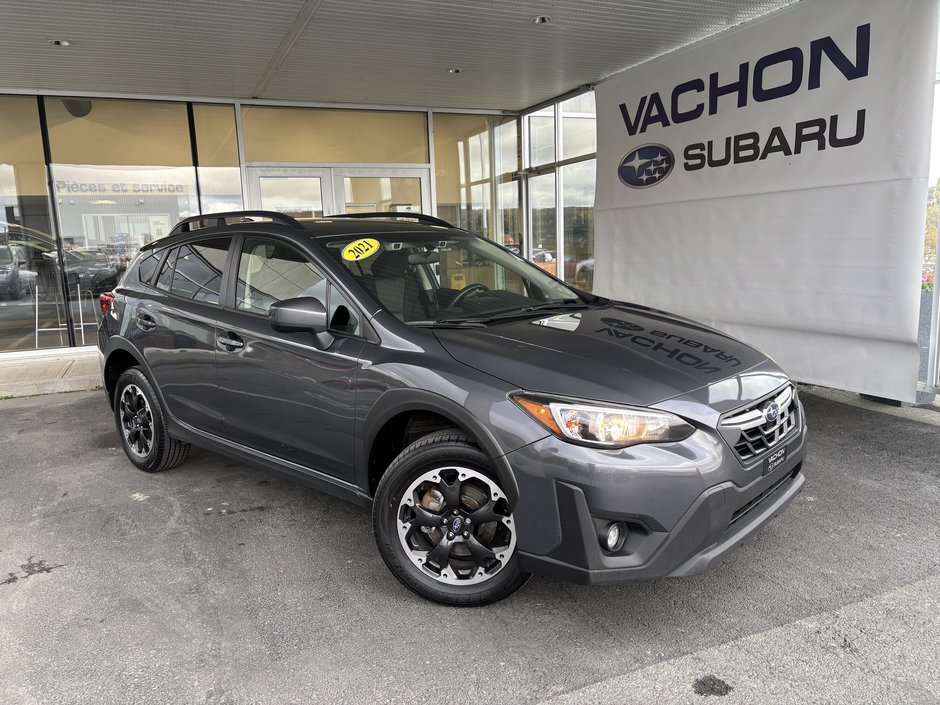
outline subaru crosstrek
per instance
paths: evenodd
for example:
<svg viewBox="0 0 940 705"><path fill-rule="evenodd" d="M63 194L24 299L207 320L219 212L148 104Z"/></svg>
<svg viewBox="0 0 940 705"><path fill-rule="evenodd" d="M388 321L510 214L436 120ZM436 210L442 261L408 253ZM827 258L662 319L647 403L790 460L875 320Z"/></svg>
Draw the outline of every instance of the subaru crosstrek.
<svg viewBox="0 0 940 705"><path fill-rule="evenodd" d="M393 574L416 594L450 605L479 605L508 596L536 572L587 584L696 574L717 563L784 509L805 484L802 468L807 431L796 387L766 355L718 331L665 312L581 292L492 242L426 215L371 214L299 221L278 213L247 211L184 219L167 237L144 247L113 292L102 294L99 337L105 387L124 449L133 464L147 472L167 470L185 459L191 443L286 473L336 496L371 507L378 550Z"/></svg>

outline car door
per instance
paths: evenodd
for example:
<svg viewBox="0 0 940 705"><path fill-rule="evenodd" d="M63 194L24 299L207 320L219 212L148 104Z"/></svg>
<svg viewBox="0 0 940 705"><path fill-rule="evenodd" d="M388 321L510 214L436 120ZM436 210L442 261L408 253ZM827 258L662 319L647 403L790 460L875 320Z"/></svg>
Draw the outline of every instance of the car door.
<svg viewBox="0 0 940 705"><path fill-rule="evenodd" d="M132 306L129 338L141 350L170 413L178 420L200 430L224 437L224 427L221 414L216 363L216 321L221 305L225 263L232 240L231 236L205 238L170 248L152 287L144 287Z"/></svg>
<svg viewBox="0 0 940 705"><path fill-rule="evenodd" d="M229 304L220 312L218 336L220 394L226 430L230 440L344 480L353 480L355 385L363 343L361 314L325 276L324 271L294 245L274 237L245 235L237 245ZM324 348L310 332L275 332L268 319L268 309L274 302L307 295L319 299L328 309L334 340Z"/></svg>

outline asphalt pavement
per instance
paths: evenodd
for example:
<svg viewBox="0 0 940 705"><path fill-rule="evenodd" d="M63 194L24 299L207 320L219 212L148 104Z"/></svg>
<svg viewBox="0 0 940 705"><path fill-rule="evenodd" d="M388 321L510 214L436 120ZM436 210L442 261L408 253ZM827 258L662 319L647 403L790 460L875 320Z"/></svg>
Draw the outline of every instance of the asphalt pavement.
<svg viewBox="0 0 940 705"><path fill-rule="evenodd" d="M397 584L375 551L368 512L269 473L199 450L181 467L156 476L139 472L124 458L103 393L78 392L0 402L0 702L84 704L446 703L657 704L940 704L940 414L925 411L921 422L803 394L812 435L805 469L809 483L790 509L718 569L693 578L599 587L576 586L536 577L508 600L480 609L454 609L427 603Z"/></svg>

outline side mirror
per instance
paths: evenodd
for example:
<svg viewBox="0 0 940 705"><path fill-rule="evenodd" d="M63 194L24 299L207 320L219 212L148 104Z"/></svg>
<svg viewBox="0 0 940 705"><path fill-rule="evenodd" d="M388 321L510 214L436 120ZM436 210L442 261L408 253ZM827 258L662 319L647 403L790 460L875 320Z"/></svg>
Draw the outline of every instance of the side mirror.
<svg viewBox="0 0 940 705"><path fill-rule="evenodd" d="M333 341L333 337L328 331L328 315L325 307L319 299L311 297L298 297L280 301L270 306L269 311L269 319L273 328L278 331L285 332L305 331L314 334L321 347L328 347Z"/></svg>

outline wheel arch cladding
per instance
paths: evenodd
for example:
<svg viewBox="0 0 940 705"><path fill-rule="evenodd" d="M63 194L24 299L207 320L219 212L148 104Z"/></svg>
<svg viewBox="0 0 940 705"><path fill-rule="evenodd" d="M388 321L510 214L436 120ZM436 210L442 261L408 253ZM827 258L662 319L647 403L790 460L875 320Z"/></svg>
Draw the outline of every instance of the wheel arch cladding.
<svg viewBox="0 0 940 705"><path fill-rule="evenodd" d="M109 355L106 361L104 371L104 377L105 387L109 401L113 410L115 386L122 373L131 367L140 366L140 361L129 351L123 348L116 348Z"/></svg>
<svg viewBox="0 0 940 705"><path fill-rule="evenodd" d="M410 389L406 389L389 391L377 402L366 419L363 428L364 432L366 468L370 496L374 496L377 485L392 460L406 447L418 439L443 428L453 427L466 432L492 463L498 479L502 485L511 504L515 504L518 499L518 489L513 473L500 448L491 434L464 408L436 394Z"/></svg>

